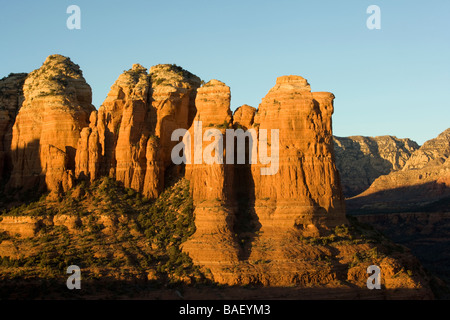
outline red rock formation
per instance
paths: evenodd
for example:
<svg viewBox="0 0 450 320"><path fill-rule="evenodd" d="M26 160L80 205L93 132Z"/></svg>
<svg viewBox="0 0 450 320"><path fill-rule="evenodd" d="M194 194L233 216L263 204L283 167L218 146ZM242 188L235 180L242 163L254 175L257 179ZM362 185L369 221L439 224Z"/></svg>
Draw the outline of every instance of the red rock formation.
<svg viewBox="0 0 450 320"><path fill-rule="evenodd" d="M321 227L331 227L345 223L345 211L338 173L335 166L332 139L331 117L333 112L333 94L324 92L312 93L306 80L297 76L287 76L278 78L275 87L271 89L262 102L255 117L254 125L269 132L273 129L279 130L279 171L273 175L261 175L261 168L267 166L259 164L251 166L255 187L256 211L262 225L273 226L278 234L282 232L280 228L291 229L295 227L312 234L317 233Z"/></svg>
<svg viewBox="0 0 450 320"><path fill-rule="evenodd" d="M115 169L115 176L116 180L123 182L124 186L132 188L142 193L145 174L146 161L145 157L147 140L150 134L151 130L149 122L149 108L148 104L150 84L147 74L146 69L138 65L133 65L132 69L122 74L111 89L111 91L103 105L107 105L112 104L116 110L120 110L120 123L113 129L117 132L114 151ZM123 98L120 96L123 92Z"/></svg>
<svg viewBox="0 0 450 320"><path fill-rule="evenodd" d="M102 150L102 144L100 143L97 125L97 118L98 114L97 111L93 111L90 116L89 127L84 127L80 134L80 138L78 142L77 151L75 161L75 175L80 178L92 181L101 176L100 167L103 163Z"/></svg>
<svg viewBox="0 0 450 320"><path fill-rule="evenodd" d="M321 231L346 223L343 197L340 188L339 176L335 166L332 145L331 116L333 112L333 95L329 93L311 93L309 85L304 78L295 76L279 77L276 85L264 98L254 119L253 128L259 131L259 151L258 163L237 165L229 164L217 164L193 163L186 166L186 177L190 180L195 205L196 233L182 246L196 262L210 269L216 281L230 284L256 282L285 284L305 272L307 264L299 262L302 255L285 249L296 243L298 236L318 235ZM231 127L229 105L229 88L219 81L212 81L199 89L196 102L197 112L196 120L203 121L203 134L207 128L218 128L226 147L225 129ZM261 143L264 130L269 133L269 148L279 142L279 169L268 173L263 171L269 164L262 164ZM252 107L242 107L234 116L237 126L250 127L252 123ZM270 139L271 129L278 130L279 141ZM270 266L254 266L255 261L271 261ZM190 128L190 136L194 142L195 128ZM231 265L236 272L228 272ZM194 150L190 158L194 161ZM230 151L225 148L225 154ZM206 148L204 143L202 151Z"/></svg>
<svg viewBox="0 0 450 320"><path fill-rule="evenodd" d="M233 124L237 127L243 128L244 129L248 129L252 127L254 120L255 115L256 113L256 109L248 105L243 104L241 107L237 108L233 115Z"/></svg>
<svg viewBox="0 0 450 320"><path fill-rule="evenodd" d="M149 75L145 68L136 64L129 70L124 72L112 86L107 98L99 109L98 116L94 119L96 123L84 132L79 142L79 151L77 157L77 177L89 176L91 180L106 174L122 182L124 186L132 188L151 198L157 197L164 187L164 173L167 167L172 165L170 156L172 147L176 144L171 141L171 134L173 130L180 128L189 128L188 119L195 110L194 102L196 89L200 84L200 79L179 67L172 65L158 65L151 68Z"/></svg>
<svg viewBox="0 0 450 320"><path fill-rule="evenodd" d="M23 188L28 189L37 185L41 188L56 192L69 190L73 183L73 172L75 168L75 155L81 130L88 125L89 114L95 109L91 104L91 89L84 79L81 70L68 58L58 55L52 55L47 58L42 67L29 74L23 86L24 100L16 119L12 131L11 147L13 168L7 189Z"/></svg>
<svg viewBox="0 0 450 320"><path fill-rule="evenodd" d="M197 146L202 155L210 154L215 155L204 150L216 142L218 135L222 140L222 146L226 144L224 135L226 128L231 127L230 95L230 88L218 80L212 80L198 89L196 101L197 112L192 126L189 130L191 141L191 163L186 165L186 178L190 181L191 191L193 196L195 211L196 232L187 242L183 243L183 250L191 256L195 263L209 268L217 281L221 281L222 269L238 263L239 249L233 234L234 215L233 194L232 190L233 170L232 165L226 164L223 153L219 163L208 164L206 159L199 159L196 155ZM203 142L195 141L197 137L203 138L206 131L213 129L219 134L213 138L214 142L207 141Z"/></svg>

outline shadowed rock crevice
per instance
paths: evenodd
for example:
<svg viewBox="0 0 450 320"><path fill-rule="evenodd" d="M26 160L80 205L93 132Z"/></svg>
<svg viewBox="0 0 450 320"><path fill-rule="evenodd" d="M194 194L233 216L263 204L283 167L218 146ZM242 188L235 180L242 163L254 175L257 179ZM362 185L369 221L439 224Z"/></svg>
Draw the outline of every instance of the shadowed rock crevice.
<svg viewBox="0 0 450 320"><path fill-rule="evenodd" d="M234 146L235 148L233 190L236 207L235 221L233 225L233 230L241 249L239 253L239 260L243 261L248 259L251 253L252 244L257 236L260 229L261 225L255 211L255 187L251 170L249 147L251 137L245 139L245 164L237 164L237 154L238 146L236 137ZM257 141L253 141L252 143L257 143Z"/></svg>
<svg viewBox="0 0 450 320"><path fill-rule="evenodd" d="M0 79L0 181L8 181L12 170L11 148L12 132L12 128L15 122L17 114L21 107L24 100L23 85L28 74L24 73L12 73L8 76Z"/></svg>

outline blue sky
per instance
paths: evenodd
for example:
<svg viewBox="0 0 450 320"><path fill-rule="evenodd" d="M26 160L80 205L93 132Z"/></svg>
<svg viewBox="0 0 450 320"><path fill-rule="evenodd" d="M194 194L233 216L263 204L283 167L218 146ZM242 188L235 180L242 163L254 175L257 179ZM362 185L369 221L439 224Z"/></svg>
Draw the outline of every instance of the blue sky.
<svg viewBox="0 0 450 320"><path fill-rule="evenodd" d="M81 67L87 81L93 89L93 104L98 108L105 98L111 86L120 74L137 62L148 68L159 63L175 63L197 75L204 80L219 79L231 87L232 99L232 110L245 103L257 107L278 76L293 74L302 76L310 82L313 91L330 91L336 95L333 122L334 134L339 136L360 135L394 135L401 138L408 137L420 143L433 138L450 126L450 0L415 1L353 0L346 1L258 0L196 1L76 0L0 1L0 27L2 31L0 57L0 78L12 72L29 72L40 67L47 56L56 53L68 56ZM73 3L81 8L81 30L70 30L66 27L67 7ZM370 30L366 27L367 7L374 4L381 8L381 30Z"/></svg>

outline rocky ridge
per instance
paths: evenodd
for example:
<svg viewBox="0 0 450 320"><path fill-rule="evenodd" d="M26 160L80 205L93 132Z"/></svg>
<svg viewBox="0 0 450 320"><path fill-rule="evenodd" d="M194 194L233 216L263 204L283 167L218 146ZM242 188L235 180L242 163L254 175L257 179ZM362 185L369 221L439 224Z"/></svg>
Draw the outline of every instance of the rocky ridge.
<svg viewBox="0 0 450 320"><path fill-rule="evenodd" d="M379 177L372 184L366 191L349 200L349 208L353 211L358 212L369 211L374 212L378 211L405 212L413 211L448 210L448 206L450 194L450 129L449 128L437 137L426 142L419 149L412 153L410 157L402 169Z"/></svg>
<svg viewBox="0 0 450 320"><path fill-rule="evenodd" d="M409 139L401 139L391 136L365 137L361 136L343 137L337 137L333 137L336 157L336 165L340 173L343 191L345 197L352 197L357 195L369 188L372 183L379 177L390 173L396 171L402 170L414 152L419 148L418 144Z"/></svg>

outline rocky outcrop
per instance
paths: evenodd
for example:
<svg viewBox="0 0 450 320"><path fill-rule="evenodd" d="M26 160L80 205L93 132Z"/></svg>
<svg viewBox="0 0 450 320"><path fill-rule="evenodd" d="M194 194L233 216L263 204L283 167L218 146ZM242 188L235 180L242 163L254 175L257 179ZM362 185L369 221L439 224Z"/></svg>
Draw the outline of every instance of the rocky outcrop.
<svg viewBox="0 0 450 320"><path fill-rule="evenodd" d="M187 178L185 190L174 188L172 192L183 194L187 203L183 208L174 203L179 198L162 195L156 207L143 207L152 204L136 195L138 219L132 213L128 221L136 227L131 233L139 243L135 258L143 259L139 267L149 269L150 278L156 277L154 254L157 248L168 259L157 263L158 273L171 265L174 258L184 270L184 257L178 254L179 245L203 271L209 270L207 277L221 284L254 284L268 286L307 286L365 287L367 265L378 263L391 274L384 280L388 288L399 288L404 285L427 292L396 265L398 261L377 253L378 245L367 241L360 233L357 243L352 242L356 231L348 229L339 174L335 164L332 132L333 94L326 92L312 92L307 80L299 76L281 76L263 99L258 109L243 104L233 115L230 109L231 89L221 81L212 80L200 87L200 78L174 65L157 65L148 70L137 63L118 77L102 105L96 111L91 104L91 92L78 66L65 57L54 55L48 58L41 68L29 74L10 78L0 88L11 88L15 95L10 101L0 100L9 112L1 124L3 155L12 160L7 166L12 169L7 187L9 191L46 189L62 197L55 199L41 199L45 204L33 211L18 208L10 215L23 215L17 218L2 214L0 225L0 256L20 257L15 242L27 243L29 237L40 237L53 227L55 232L68 231L66 235L84 242L85 233L78 227L89 225L103 235L114 237L119 231L118 221L126 217L127 207L114 207L115 201L125 205L134 201L133 188L149 198L156 198L171 181L165 180L173 173ZM181 143L172 139L176 129L184 129L185 164L173 162L173 149ZM111 247L103 252L94 252L94 258L113 259L120 251L128 260L129 254L119 247ZM116 180L125 196L117 198L119 190L106 183L101 187L95 185L101 176L107 181ZM88 192L83 182L66 195L67 204L61 204L63 193L82 180L92 184ZM97 187L111 198L99 201L96 195L91 202L87 200ZM153 228L154 218L170 225L163 233ZM122 243L130 235L123 233L116 238L101 243ZM113 215L101 215L107 206L112 206ZM185 217L172 225L171 219L182 213ZM393 157L391 163L402 167L403 160ZM78 211L83 200L86 207L82 215ZM244 140L237 136L237 132L248 133ZM193 200L193 213L188 191L189 187ZM155 216L146 216L145 212L155 211ZM354 257L368 257L362 262ZM172 211L172 218L166 215L168 210ZM182 233L170 233L181 228ZM66 205L73 209L65 212ZM19 249L25 253L26 245ZM52 202L57 207L46 206ZM397 282L400 271L402 280Z"/></svg>
<svg viewBox="0 0 450 320"><path fill-rule="evenodd" d="M191 138L190 163L186 164L186 177L190 183L195 209L194 214L195 218L196 232L188 241L183 244L183 249L193 258L194 262L211 270L217 280L227 282L223 277L223 269L231 267L238 263L239 247L234 239L233 226L235 222L235 208L232 189L233 173L233 164L227 164L223 153L217 154L215 153L226 144L225 137L225 130L231 127L232 114L230 108L230 101L231 97L230 88L218 80L212 80L198 89L196 101L197 112L188 134ZM201 142L206 135L207 130L215 130L215 136L207 138L212 142ZM208 155L214 162L210 163L204 156ZM214 151L209 146L219 146ZM222 147L219 145L222 138Z"/></svg>
<svg viewBox="0 0 450 320"><path fill-rule="evenodd" d="M254 122L254 118L257 110L255 108L248 105L243 105L236 109L236 110L233 115L233 123L236 128L248 129L251 128Z"/></svg>
<svg viewBox="0 0 450 320"><path fill-rule="evenodd" d="M443 164L450 159L450 128L440 134L435 138L425 142L420 148L420 149L413 153L405 165L403 169L405 171L415 169L421 169L425 167L438 166Z"/></svg>
<svg viewBox="0 0 450 320"><path fill-rule="evenodd" d="M89 126L81 135L77 157L77 177L81 178L86 177L92 181L102 175L108 175L123 183L125 187L130 187L151 198L156 198L164 187L164 172L172 164L170 156L174 143L171 139L172 130L189 127L189 119L195 112L195 99L196 89L200 84L200 79L192 74L174 65L158 65L151 68L149 73L140 64L136 64L129 70L124 72L113 85L106 99L98 111L98 115L94 115Z"/></svg>
<svg viewBox="0 0 450 320"><path fill-rule="evenodd" d="M73 184L73 175L75 167L75 155L81 130L88 125L89 114L95 109L91 103L92 96L90 87L86 82L78 65L74 64L70 59L59 55L52 55L47 58L42 67L30 73L24 82L23 89L24 100L17 115L12 129L11 148L12 169L11 176L7 185L7 190L20 189L30 189L37 186L42 190L46 189L56 193L70 189Z"/></svg>
<svg viewBox="0 0 450 320"><path fill-rule="evenodd" d="M354 212L394 212L427 211L442 207L441 202L448 202L450 195L450 161L448 161L450 154L450 130L448 129L441 134L436 138L428 141L421 147L413 153L402 169L380 177L376 179L366 191L348 201L350 209Z"/></svg>
<svg viewBox="0 0 450 320"><path fill-rule="evenodd" d="M150 82L145 68L136 64L129 70L120 75L112 87L105 101L99 109L97 125L103 152L102 156L106 160L103 164L103 171L120 181L126 186L142 192L146 167L146 144L151 132L149 120L150 115L149 100Z"/></svg>
<svg viewBox="0 0 450 320"><path fill-rule="evenodd" d="M0 231L6 232L12 235L19 235L22 237L31 237L35 236L38 229L43 223L43 218L38 217L22 216L3 216L0 222Z"/></svg>
<svg viewBox="0 0 450 320"><path fill-rule="evenodd" d="M27 73L21 73L15 74L13 73L6 77L0 80L0 181L3 179L8 177L11 169L11 161L10 156L11 150L12 128L16 117L23 100L23 84L27 76Z"/></svg>
<svg viewBox="0 0 450 320"><path fill-rule="evenodd" d="M308 233L319 231L321 224L332 226L345 222L344 216L345 212L338 171L335 166L332 139L332 128L331 117L333 113L333 103L334 95L326 92L311 92L310 87L306 80L298 76L286 76L278 78L275 87L271 89L262 102L255 117L254 127L258 127L260 143L262 129L266 129L269 135L274 129L279 131L279 167L276 173L263 175L261 169L267 166L260 163L252 166L252 176L255 186L255 205L260 222L264 225L263 220L267 219L267 225L271 225L273 220L278 222L274 225L280 232L280 227L291 228L295 226ZM268 137L269 144L277 142Z"/></svg>
<svg viewBox="0 0 450 320"><path fill-rule="evenodd" d="M91 89L84 79L78 65L60 55L53 55L48 57L42 67L29 74L12 75L1 80L0 102L2 106L0 124L0 177L7 178L8 182L6 190L10 192L30 190L36 187L41 191L48 190L55 194L67 191L78 180L94 181L101 176L108 175L151 198L157 197L163 188L166 169L172 166L171 151L176 142L170 140L174 129L189 128L196 113L195 97L201 81L198 77L175 65L159 65L152 67L150 71L138 64L122 74L113 85L106 99L98 111L91 105Z"/></svg>
<svg viewBox="0 0 450 320"><path fill-rule="evenodd" d="M93 111L90 116L89 121L89 127L84 127L80 134L80 138L78 142L77 151L75 161L75 173L76 177L93 181L101 175L101 166L103 162L102 149L102 144L100 143L99 134L97 126L97 119L98 115L97 111Z"/></svg>
<svg viewBox="0 0 450 320"><path fill-rule="evenodd" d="M336 165L340 173L343 192L346 197L352 197L364 191L379 177L402 169L410 157L419 147L415 142L409 139L402 139L392 136L364 137L363 136L339 137L333 137L336 157Z"/></svg>
<svg viewBox="0 0 450 320"><path fill-rule="evenodd" d="M186 166L186 176L191 182L195 207L196 233L182 246L197 263L210 269L216 281L231 284L257 282L267 284L283 285L314 270L306 270L300 252L286 251L287 246L294 245L300 236L316 236L346 222L344 204L332 146L331 116L333 112L333 94L324 92L312 93L306 80L298 76L286 76L278 78L275 86L264 98L255 115L250 107L240 107L233 116L235 127L247 127L256 133L255 138L249 138L258 148L258 159L252 163L238 164L235 156L232 167L225 161L209 165L202 163L193 163ZM226 154L230 152L226 139L225 130L232 127L229 106L229 88L215 79L199 89L196 102L197 110L196 120L202 121L203 126L202 134L209 128L216 128L216 139L222 139ZM328 271L324 269L319 277L326 282ZM269 265L254 265L255 261L271 261ZM194 137L196 127L190 129L190 136ZM240 271L230 272L230 267ZM263 151L267 145L270 150Z"/></svg>
<svg viewBox="0 0 450 320"><path fill-rule="evenodd" d="M286 283L297 277L301 278L317 271L309 269L308 263L300 262L303 258L300 252L286 250L287 247L296 245L299 236L317 236L338 225L346 224L344 199L340 187L339 175L335 166L332 139L333 94L326 92L311 92L308 82L300 76L286 76L278 78L276 84L263 99L256 114L253 126L259 128L259 143L265 139L261 135L263 128L272 135L276 129L279 133L279 169L273 174L263 175L261 169L268 166L259 162L251 167L251 176L254 186L254 209L258 225L256 236L249 249L249 261L271 261L268 266L260 265L260 278L263 283ZM271 137L267 139L270 145L277 144ZM332 273L323 269L325 278Z"/></svg>

